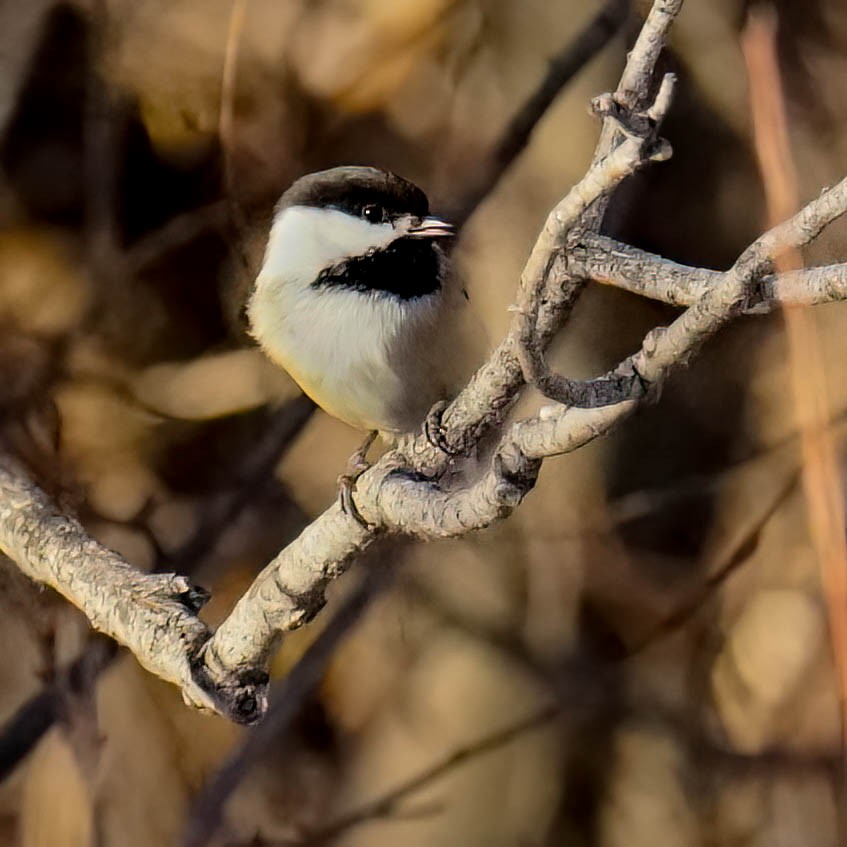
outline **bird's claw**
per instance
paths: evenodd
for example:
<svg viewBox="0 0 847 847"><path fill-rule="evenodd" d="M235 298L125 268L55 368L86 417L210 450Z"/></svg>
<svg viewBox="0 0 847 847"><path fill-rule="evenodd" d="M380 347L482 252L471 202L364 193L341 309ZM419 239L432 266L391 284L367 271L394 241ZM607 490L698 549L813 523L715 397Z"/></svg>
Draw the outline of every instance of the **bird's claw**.
<svg viewBox="0 0 847 847"><path fill-rule="evenodd" d="M446 431L442 421L443 415L449 404L444 399L435 403L427 414L423 424L423 432L428 442L434 447L449 456L455 456L459 454L450 444L446 437Z"/></svg>
<svg viewBox="0 0 847 847"><path fill-rule="evenodd" d="M355 489L356 481L361 473L353 474L346 473L339 476L338 480L339 504L342 512L355 520L365 529L370 530L373 525L368 522L360 513L353 497L353 492Z"/></svg>
<svg viewBox="0 0 847 847"><path fill-rule="evenodd" d="M372 466L367 459L367 454L377 435L377 431L372 431L357 450L352 454L348 460L346 472L338 477L339 504L343 513L351 517L366 529L371 529L373 525L368 522L360 513L354 501L353 494L358 478Z"/></svg>

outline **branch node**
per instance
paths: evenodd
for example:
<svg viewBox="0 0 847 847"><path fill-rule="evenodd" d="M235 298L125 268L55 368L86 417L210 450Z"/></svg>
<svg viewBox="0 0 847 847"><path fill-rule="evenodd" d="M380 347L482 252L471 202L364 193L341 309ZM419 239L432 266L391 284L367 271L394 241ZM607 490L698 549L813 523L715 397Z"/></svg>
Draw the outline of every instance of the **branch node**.
<svg viewBox="0 0 847 847"><path fill-rule="evenodd" d="M589 106L589 112L599 118L611 117L616 118L622 112L624 107L618 103L614 95L610 92L605 92L591 99Z"/></svg>
<svg viewBox="0 0 847 847"><path fill-rule="evenodd" d="M666 73L663 77L658 91L651 106L644 113L646 117L657 125L661 123L668 112L671 104L674 90L677 79L675 73Z"/></svg>
<svg viewBox="0 0 847 847"><path fill-rule="evenodd" d="M513 444L507 444L495 454L493 461L494 471L498 481L494 491L497 501L506 509L510 511L517 507L535 484L541 465L541 461L537 459L530 459Z"/></svg>
<svg viewBox="0 0 847 847"><path fill-rule="evenodd" d="M242 725L251 725L260 721L267 711L268 701L267 695L270 678L266 671L255 667L243 668L234 671L224 670L213 649L208 649L211 643L207 641L191 662L193 689L185 685L182 690L183 698L186 703L202 711L214 711Z"/></svg>
<svg viewBox="0 0 847 847"><path fill-rule="evenodd" d="M663 78L658 91L650 106L641 112L629 106L622 96L607 92L591 100L591 112L600 118L609 120L614 123L623 136L641 142L645 151L658 146L660 152L664 154L663 158L659 158L657 153L647 155L648 160L661 161L671 156L666 150L667 142L657 138L657 130L664 119L671 105L676 79L674 73L666 73Z"/></svg>
<svg viewBox="0 0 847 847"><path fill-rule="evenodd" d="M196 585L189 585L189 587L174 598L179 600L186 608L194 613L198 613L207 602L211 599L212 593L206 588Z"/></svg>
<svg viewBox="0 0 847 847"><path fill-rule="evenodd" d="M646 152L648 161L653 162L663 162L669 160L673 154L673 149L670 143L667 139L660 137L656 141Z"/></svg>
<svg viewBox="0 0 847 847"><path fill-rule="evenodd" d="M642 400L648 397L654 391L655 383L639 371L634 361L634 357L630 357L622 362L612 373L627 381L630 387L630 392L628 397L622 397L621 400Z"/></svg>

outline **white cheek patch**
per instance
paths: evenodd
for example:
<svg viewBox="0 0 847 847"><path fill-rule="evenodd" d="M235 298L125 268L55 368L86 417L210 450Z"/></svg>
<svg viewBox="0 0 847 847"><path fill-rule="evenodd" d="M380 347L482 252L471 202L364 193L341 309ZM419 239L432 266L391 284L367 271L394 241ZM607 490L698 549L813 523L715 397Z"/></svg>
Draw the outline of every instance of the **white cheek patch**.
<svg viewBox="0 0 847 847"><path fill-rule="evenodd" d="M311 283L321 271L347 258L364 255L369 250L385 246L402 234L389 223L374 224L337 210L299 206L286 208L275 220L271 230L262 273L291 282Z"/></svg>

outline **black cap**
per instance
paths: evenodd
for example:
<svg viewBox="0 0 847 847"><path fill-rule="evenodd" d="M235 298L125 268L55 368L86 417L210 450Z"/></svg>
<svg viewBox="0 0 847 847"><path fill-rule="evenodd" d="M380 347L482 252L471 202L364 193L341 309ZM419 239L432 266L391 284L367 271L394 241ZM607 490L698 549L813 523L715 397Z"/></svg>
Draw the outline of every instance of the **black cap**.
<svg viewBox="0 0 847 847"><path fill-rule="evenodd" d="M342 166L305 175L293 183L280 199L276 208L277 213L291 206L301 206L337 209L359 217L364 206L376 205L384 209L390 219L408 214L422 218L429 214L429 205L425 193L412 183L390 172L371 167L357 166Z"/></svg>

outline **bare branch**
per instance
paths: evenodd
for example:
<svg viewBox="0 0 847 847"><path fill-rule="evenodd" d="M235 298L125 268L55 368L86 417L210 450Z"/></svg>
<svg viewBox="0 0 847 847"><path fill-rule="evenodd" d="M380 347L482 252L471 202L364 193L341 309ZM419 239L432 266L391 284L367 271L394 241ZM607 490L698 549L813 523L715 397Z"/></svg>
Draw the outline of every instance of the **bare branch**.
<svg viewBox="0 0 847 847"><path fill-rule="evenodd" d="M558 444L536 445L530 422L525 422L512 446L504 443L497 460L474 486L458 491L444 491L431 481L404 470L396 455L390 455L359 479L356 502L363 517L378 530L367 530L333 506L313 523L263 570L207 645L203 657L213 677L244 665L264 664L277 645L280 635L311 620L324 604L325 586L348 566L354 556L371 544L379 530L390 529L426 538L456 536L487 526L511 513L535 482L539 459L565 450ZM614 185L642 161L643 139L633 136L596 167L553 211L534 251L536 272L543 279L548 271L540 257L556 251L560 245L562 228L566 231L603 191ZM608 429L623 414L635 410L634 401L616 406L606 425L589 416L582 425L571 414L567 417L567 450L575 449ZM433 449L420 438L409 450L420 461L427 461ZM503 361L496 356L475 378L487 377ZM513 323L518 332L526 332L523 314ZM625 378L630 386L638 372L633 365ZM526 296L540 300L536 275L536 289ZM513 340L509 346L517 351L521 346ZM546 430L551 421L544 419Z"/></svg>
<svg viewBox="0 0 847 847"><path fill-rule="evenodd" d="M568 255L568 264L574 271L595 282L613 286L645 297L681 307L687 307L699 300L720 283L723 273L680 264L651 253L594 233L584 233Z"/></svg>
<svg viewBox="0 0 847 847"><path fill-rule="evenodd" d="M91 685L99 674L110 665L117 653L117 646L114 641L97 635L90 640L79 657L66 667L59 670L41 690L22 704L0 729L0 783L10 775L52 726L61 719L66 707L68 692L84 685Z"/></svg>
<svg viewBox="0 0 847 847"><path fill-rule="evenodd" d="M467 449L499 422L523 384L523 372L518 358L520 322L514 321L507 336L443 415L446 443L456 450ZM655 0L635 45L628 55L626 66L616 91L606 106L605 117L591 167L595 166L608 156L623 137L620 123L610 106L617 102L625 113L632 114L648 106L656 63L669 28L682 8L683 0ZM540 304L535 332L537 345L543 350L565 321L583 288L584 280L577 275L562 274L558 281L556 296ZM592 207L583 214L579 229L585 231L599 231L607 202L618 182L594 199ZM548 273L557 261L555 250L546 263ZM666 86L664 95L655 99L661 109L668 90ZM541 260L540 247L535 259ZM525 269L522 280L528 275Z"/></svg>
<svg viewBox="0 0 847 847"><path fill-rule="evenodd" d="M568 266L588 279L678 307L689 307L722 283L723 272L683 265L604 236L587 233L580 238L580 243L568 252ZM761 314L789 305L818 305L847 299L847 262L776 274L766 272L756 281L743 312L750 314Z"/></svg>
<svg viewBox="0 0 847 847"><path fill-rule="evenodd" d="M190 243L194 239L207 232L223 228L227 220L227 209L225 201L217 201L208 205L179 214L172 218L159 229L140 239L127 250L123 257L129 273L134 274L140 273L169 252Z"/></svg>
<svg viewBox="0 0 847 847"><path fill-rule="evenodd" d="M656 63L665 43L669 29L681 11L684 0L658 0L654 2L630 54L616 92L616 97L621 104L632 110L644 107L650 89Z"/></svg>
<svg viewBox="0 0 847 847"><path fill-rule="evenodd" d="M146 574L135 569L115 553L95 542L76 520L60 513L11 459L0 457L0 550L13 559L24 573L38 582L52 587L85 613L93 627L129 647L145 668L180 687L185 698L196 706L219 711L241 722L254 720L261 709L264 692L261 674L228 674L219 685L195 679L197 653L209 636L208 628L195 615L207 597L181 576L173 574Z"/></svg>
<svg viewBox="0 0 847 847"><path fill-rule="evenodd" d="M203 656L213 678L246 664L264 664L277 646L281 634L308 621L323 607L325 586L348 567L354 556L370 545L380 530L402 531L422 537L442 537L461 534L503 518L515 508L534 482L538 464L531 458L512 454L508 463L498 463L476 486L464 492L436 493L436 487L400 470L411 460L417 472L436 479L446 468L446 458L421 437L401 447L400 455L390 454L358 480L356 499L358 510L376 528L368 531L333 505L263 570L210 641ZM523 384L519 353L526 324L522 313L531 311L553 268L562 268L558 258L568 233L597 199L606 195L648 158L666 153L656 141L654 117L648 120L618 109L612 101L603 101L604 124L622 133L624 142L604 156L595 156L595 164L550 214L522 275L520 301L529 304L514 319L508 335L444 414L446 443L467 451L500 418ZM579 287L557 286L560 293L537 311L538 334L542 348L554 335L578 294ZM668 107L672 77L667 77L656 100L660 110ZM657 57L645 47L627 66L640 68Z"/></svg>
<svg viewBox="0 0 847 847"><path fill-rule="evenodd" d="M248 230L246 220L237 195L233 160L235 117L235 98L238 56L247 10L247 0L233 0L229 21L221 85L221 103L219 117L219 135L221 146L224 184L231 223L235 231L240 237L240 244L244 243ZM245 269L249 268L249 263L243 250L239 249L235 252Z"/></svg>
<svg viewBox="0 0 847 847"><path fill-rule="evenodd" d="M647 335L641 349L618 366L617 372L625 372L629 367L649 386L658 387L672 368L684 364L706 339L743 310L757 278L770 269L772 261L784 249L803 246L812 240L829 224L847 211L847 178L823 193L793 217L764 234L742 253L732 269L720 275L720 283L709 290L666 328L658 328ZM512 428L511 443L505 441L503 447L533 459L570 451L605 433L635 410L636 401L626 401L603 409L579 410L563 406L549 407L536 418L518 423Z"/></svg>
<svg viewBox="0 0 847 847"><path fill-rule="evenodd" d="M550 214L531 254L521 278L516 325L518 336L517 354L525 379L536 386L546 396L568 405L592 406L605 405L638 396L640 386L634 374L625 371L611 375L589 385L577 383L551 373L544 358L544 346L536 339L536 328L543 299L551 300L570 287L572 273L559 280L551 277L553 258L557 252L565 248L569 234L578 224L584 214L598 199L609 196L621 181L650 160L665 158L670 154L656 132L668 108L675 79L668 73L664 78L653 104L645 113L621 114L610 97L598 104L598 108L613 115L620 124L624 139L608 156L593 164L586 175Z"/></svg>
<svg viewBox="0 0 847 847"><path fill-rule="evenodd" d="M424 770L401 783L385 794L351 811L319 830L307 834L296 843L304 846L322 844L335 839L346 832L372 820L386 817L396 812L401 803L410 796L468 761L504 746L511 742L553 722L562 712L558 704L544 706L524 719L453 751Z"/></svg>

